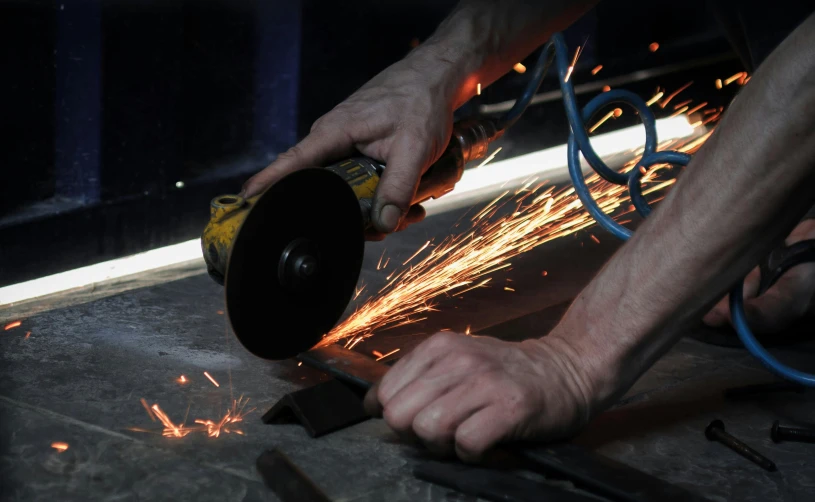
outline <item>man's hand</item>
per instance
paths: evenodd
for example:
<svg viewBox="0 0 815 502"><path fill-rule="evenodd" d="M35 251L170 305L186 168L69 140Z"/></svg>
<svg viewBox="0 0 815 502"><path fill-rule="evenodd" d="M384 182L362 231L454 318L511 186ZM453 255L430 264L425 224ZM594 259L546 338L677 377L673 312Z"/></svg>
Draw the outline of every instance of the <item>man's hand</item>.
<svg viewBox="0 0 815 502"><path fill-rule="evenodd" d="M371 216L374 229L384 234L398 230L402 226L422 219L425 213L419 205L411 210L411 203L421 175L442 153L448 142L451 131L454 100L454 90L441 68L445 64L434 59L429 51L422 51L389 67L328 113L314 123L309 134L298 144L279 156L272 164L248 180L244 186L245 195L249 197L260 193L285 175L300 169L326 165L358 152L384 162L387 166L376 193Z"/></svg>
<svg viewBox="0 0 815 502"><path fill-rule="evenodd" d="M815 263L804 263L790 269L771 287L762 296L757 296L761 272L756 268L746 277L744 287L745 311L751 330L758 334L775 334L783 331L796 321L812 313L815 308ZM731 322L728 295L719 302L703 319L706 324L713 327L721 327ZM788 246L804 240L815 239L815 219L807 219L800 223L790 234L784 243Z"/></svg>
<svg viewBox="0 0 815 502"><path fill-rule="evenodd" d="M365 400L366 410L375 415L382 414L390 427L399 433L418 437L431 451L441 454L455 454L464 461L477 461L485 451L499 442L525 439L550 440L566 436L586 424L589 416L588 400L592 390L576 361L571 361L561 339L548 337L516 343L502 341L488 337L477 337L442 331L425 341L391 368L382 380L368 392Z"/></svg>

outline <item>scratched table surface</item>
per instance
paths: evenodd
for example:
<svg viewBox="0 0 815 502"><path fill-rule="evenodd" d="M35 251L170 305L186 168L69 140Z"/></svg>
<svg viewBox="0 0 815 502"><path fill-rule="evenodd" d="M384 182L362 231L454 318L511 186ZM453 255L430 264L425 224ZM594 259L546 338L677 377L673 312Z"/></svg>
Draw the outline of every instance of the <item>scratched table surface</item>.
<svg viewBox="0 0 815 502"><path fill-rule="evenodd" d="M320 382L325 376L293 362L267 362L250 355L232 338L223 311L222 289L201 272L200 264L174 274L165 270L136 284L144 287L64 297L0 310L0 322L22 318L21 327L0 332L0 499L11 500L276 500L255 471L255 460L264 449L280 448L334 501L473 500L411 477L411 467L418 459L416 447L400 443L381 420L371 420L314 440L298 425L264 425L259 417L286 393ZM815 411L813 393L785 393L738 403L720 397L726 387L773 380L744 350L716 347L685 338L637 382L617 406L599 417L576 441L622 462L715 500L760 501L815 500L815 445L771 442L768 432L773 419L792 425L813 426ZM514 260L511 269L496 274L494 287L439 301L439 310L426 321L386 332L356 346L363 353L400 348L402 355L431 332L446 328L516 339L542 335L557 321L567 303L618 245L595 229L599 243L590 238L589 231L546 244ZM368 243L362 280L376 291L390 270L376 270L383 250L398 263L430 238L445 235L464 212L461 208L432 215L427 221L381 243ZM194 424L196 419L217 421L241 395L251 413L215 438L198 431L181 438L161 436L161 424L152 420L141 403L157 404L174 423ZM703 428L714 418L724 419L728 430L774 460L780 471L770 474L703 437ZM774 351L801 369L815 370L813 347L798 345ZM268 336L297 336L277 332L272 318ZM68 443L62 453L50 446L55 442ZM203 374L207 371L218 387Z"/></svg>

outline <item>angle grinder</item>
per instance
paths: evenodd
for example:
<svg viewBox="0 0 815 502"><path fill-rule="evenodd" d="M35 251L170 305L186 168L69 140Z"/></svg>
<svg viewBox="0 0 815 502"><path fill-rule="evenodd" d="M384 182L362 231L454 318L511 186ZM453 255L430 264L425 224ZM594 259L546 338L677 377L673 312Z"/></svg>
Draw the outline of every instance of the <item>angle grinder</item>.
<svg viewBox="0 0 815 502"><path fill-rule="evenodd" d="M290 358L313 347L336 325L352 298L360 273L364 251L364 232L369 225L373 196L386 166L370 158L359 156L320 168L308 168L287 175L260 195L248 199L235 195L222 195L212 199L210 220L201 237L203 254L211 277L225 287L226 310L235 335L248 350L259 357L276 360ZM471 119L454 124L452 137L444 153L423 175L412 203L416 204L447 194L461 178L466 163L486 156L489 143L504 133L498 122L490 119Z"/></svg>

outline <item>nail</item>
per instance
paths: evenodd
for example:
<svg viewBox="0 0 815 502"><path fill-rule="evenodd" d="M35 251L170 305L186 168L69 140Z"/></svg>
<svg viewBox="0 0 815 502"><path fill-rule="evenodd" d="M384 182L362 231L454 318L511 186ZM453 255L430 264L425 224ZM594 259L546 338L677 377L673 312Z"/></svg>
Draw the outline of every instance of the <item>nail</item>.
<svg viewBox="0 0 815 502"><path fill-rule="evenodd" d="M402 216L402 211L395 205L390 204L383 207L380 212L379 222L382 230L386 232L392 232L396 230Z"/></svg>
<svg viewBox="0 0 815 502"><path fill-rule="evenodd" d="M724 423L720 420L714 420L709 424L705 430L705 435L708 440L719 442L745 458L758 465L768 471L773 472L777 470L776 464L741 441L726 432L725 431Z"/></svg>

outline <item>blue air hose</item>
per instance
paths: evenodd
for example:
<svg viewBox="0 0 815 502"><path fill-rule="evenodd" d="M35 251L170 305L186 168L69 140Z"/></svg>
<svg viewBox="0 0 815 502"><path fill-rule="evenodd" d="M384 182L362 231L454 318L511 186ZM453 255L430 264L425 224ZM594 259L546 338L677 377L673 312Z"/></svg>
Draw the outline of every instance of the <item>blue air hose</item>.
<svg viewBox="0 0 815 502"><path fill-rule="evenodd" d="M642 193L641 180L643 172L653 165L662 163L685 166L692 160L690 155L674 151L656 151L658 143L655 118L645 101L635 94L624 90L613 90L602 93L591 100L582 111L578 110L574 89L567 76L570 72L567 47L561 34L557 32L543 48L532 73L532 77L521 97L500 121L501 127L505 128L515 122L529 104L540 85L553 59L556 63L566 114L571 130L568 142L568 169L578 197L587 210L600 226L621 240L627 240L633 232L605 214L592 197L584 178L580 163L581 153L593 170L605 180L620 185L627 185L633 205L641 217L647 217L651 210ZM593 150L584 124L601 108L618 103L633 107L639 115L645 128L646 139L643 157L634 168L626 173L617 172L607 166ZM730 291L730 309L734 328L747 350L772 372L785 379L806 386L815 387L815 376L784 365L771 355L757 340L748 326L744 309L741 282Z"/></svg>

